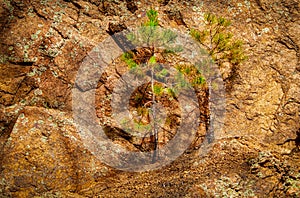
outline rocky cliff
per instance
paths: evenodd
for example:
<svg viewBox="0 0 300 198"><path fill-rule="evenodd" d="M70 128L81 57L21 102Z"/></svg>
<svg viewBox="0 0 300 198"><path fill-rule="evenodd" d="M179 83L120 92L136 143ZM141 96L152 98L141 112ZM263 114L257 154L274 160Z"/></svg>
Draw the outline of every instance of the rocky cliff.
<svg viewBox="0 0 300 198"><path fill-rule="evenodd" d="M159 1L103 0L57 0L53 1L41 0L0 0L0 27L1 31L0 56L0 197L300 197L300 185L300 123L300 38L300 2L296 0L237 0L199 1L165 0ZM187 34L191 28L197 28L203 25L203 14L208 12L232 20L231 31L235 37L243 41L247 59L236 69L234 78L226 79L226 110L222 132L216 136L214 141L204 153L201 144L190 148L172 163L160 169L140 173L122 171L108 166L100 161L85 147L77 130L72 115L72 90L75 86L75 79L80 66L91 50L120 28L135 28L145 21L146 13L151 7L159 12L160 27L173 28ZM102 125L107 125L104 115L110 115L108 99L114 82L124 70L121 63L117 70L111 69L106 71L97 87L96 98L97 115ZM128 141L120 131L114 131L117 137L115 141L130 150L136 150L135 141ZM231 69L225 67L221 72L224 76ZM205 135L205 126L201 127L200 135Z"/></svg>

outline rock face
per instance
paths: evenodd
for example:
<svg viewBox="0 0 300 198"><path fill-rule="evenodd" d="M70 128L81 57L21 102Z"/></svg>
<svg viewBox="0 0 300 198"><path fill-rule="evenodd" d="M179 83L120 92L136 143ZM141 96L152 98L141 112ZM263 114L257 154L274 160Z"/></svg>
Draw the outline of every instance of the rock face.
<svg viewBox="0 0 300 198"><path fill-rule="evenodd" d="M7 140L3 149L4 156L2 161L1 182L1 187L3 195L13 195L13 197L31 197L45 192L59 189L68 192L75 192L83 188L91 186L103 177L107 176L109 169L97 160L90 152L83 148L82 144L72 121L72 118L65 113L55 110L47 110L42 108L32 107L26 107L19 115L10 136Z"/></svg>
<svg viewBox="0 0 300 198"><path fill-rule="evenodd" d="M300 110L300 41L298 36L300 29L300 2L295 0L270 0L196 1L116 1L79 0L59 1L1 0L0 13L0 150L0 197L169 197L299 197L300 187L300 154L299 150ZM73 122L72 111L72 89L75 85L75 78L80 65L92 48L109 36L109 27L117 26L131 28L139 26L145 19L146 11L152 7L159 11L160 26L167 28L171 27L186 33L192 28L196 28L203 24L203 13L210 12L232 20L231 31L235 37L243 40L246 54L249 58L239 66L235 78L225 82L227 86L226 114L223 132L217 136L214 143L208 146L208 151L190 149L171 164L154 171L139 173L122 172L107 166L98 160L83 144ZM109 84L98 88L97 97L103 100L113 85ZM125 71L106 71L102 77L107 82L116 78L115 73ZM107 105L101 102L97 103L98 112ZM121 145L131 148L123 139L118 139ZM230 68L225 68L223 72L227 73Z"/></svg>

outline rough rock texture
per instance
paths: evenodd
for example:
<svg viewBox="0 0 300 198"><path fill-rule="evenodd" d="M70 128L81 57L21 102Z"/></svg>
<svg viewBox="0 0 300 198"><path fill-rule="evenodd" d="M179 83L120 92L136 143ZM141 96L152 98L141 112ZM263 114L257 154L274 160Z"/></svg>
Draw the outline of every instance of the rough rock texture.
<svg viewBox="0 0 300 198"><path fill-rule="evenodd" d="M3 149L4 157L2 161L1 182L1 187L3 195L9 195L10 191L15 197L30 197L45 192L57 189L61 189L62 191L75 192L84 188L92 186L97 181L109 174L109 169L99 162L87 150L82 147L81 142L73 123L72 118L63 112L59 111L34 107L27 107L21 111L15 124L10 136L7 140Z"/></svg>
<svg viewBox="0 0 300 198"><path fill-rule="evenodd" d="M300 187L299 147L300 113L300 42L299 38L300 26L300 2L296 0L275 0L189 1L170 0L158 1L80 0L58 1L0 0L0 156L0 197L192 197L299 197ZM109 36L108 31L109 23L123 24L127 27L137 27L145 20L146 10L152 7L159 11L160 25L164 27L171 27L187 33L189 28L196 28L202 24L203 13L210 12L227 18L232 21L231 29L236 38L243 40L248 60L241 64L235 77L228 82L227 102L224 132L217 136L208 153L198 150L189 150L171 164L159 170L140 173L123 172L110 168L98 161L96 157L83 147L72 119L72 97L71 92L80 63L92 48Z"/></svg>

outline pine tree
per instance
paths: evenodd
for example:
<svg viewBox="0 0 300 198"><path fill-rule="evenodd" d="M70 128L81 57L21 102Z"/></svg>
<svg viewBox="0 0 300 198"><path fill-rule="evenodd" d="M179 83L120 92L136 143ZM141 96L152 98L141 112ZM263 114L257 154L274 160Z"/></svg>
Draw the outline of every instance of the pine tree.
<svg viewBox="0 0 300 198"><path fill-rule="evenodd" d="M200 30L192 29L190 32L191 36L203 46L208 52L217 65L222 66L222 64L226 62L230 63L231 67L231 76L228 78L232 77L235 73L239 64L247 58L244 53L243 48L243 41L236 39L234 39L233 34L230 33L228 29L232 22L222 17L218 17L210 13L204 14L205 25L204 29Z"/></svg>
<svg viewBox="0 0 300 198"><path fill-rule="evenodd" d="M184 64L175 66L178 72L176 77L176 82L173 87L166 87L160 83L155 82L155 79L162 80L166 78L169 74L168 70L160 66L160 65L157 61L156 53L176 53L182 50L182 46L177 46L174 48L170 47L169 43L171 43L176 39L177 35L172 31L159 28L158 12L152 9L147 12L148 21L144 22L138 30L137 34L131 33L127 35L127 39L131 41L135 45L140 46L145 43L149 52L145 54L140 54L136 52L132 51L124 53L122 57L123 61L125 61L130 71L138 77L142 77L145 75L143 71L144 67L150 68L150 80L151 78L150 86L152 95L151 102L152 106L148 109L140 110L140 112L149 115L150 111L153 118L151 135L154 141L152 161L154 164L158 159L158 136L159 122L157 118L157 110L155 106L158 96L162 96L164 94L168 94L174 100L180 91L190 86L197 86L205 84L205 79L194 65L186 65ZM159 51L155 46L164 46L164 52ZM142 59L142 63L138 61Z"/></svg>

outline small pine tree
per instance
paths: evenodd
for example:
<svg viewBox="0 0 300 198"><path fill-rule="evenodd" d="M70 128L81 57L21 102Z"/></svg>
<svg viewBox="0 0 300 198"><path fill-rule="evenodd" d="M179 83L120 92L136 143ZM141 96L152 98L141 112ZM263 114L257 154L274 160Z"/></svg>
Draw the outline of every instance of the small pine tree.
<svg viewBox="0 0 300 198"><path fill-rule="evenodd" d="M155 79L161 80L165 78L169 75L168 70L162 67L157 61L155 54L156 46L163 46L165 49L163 53L176 53L182 50L182 46L176 46L175 48L171 48L168 44L173 42L177 36L173 31L158 28L159 24L158 16L158 12L152 9L147 12L148 20L142 24L137 34L133 33L128 34L127 37L132 43L139 46L145 43L149 46L150 52L146 58L136 57L141 55L133 52L127 52L123 54L122 58L126 63L131 72L135 74L138 78L144 76L143 69L144 65L151 70L151 87L152 97L151 101L152 105L151 108L139 108L140 113L148 116L150 111L153 118L152 133L151 133L154 140L154 152L152 158L153 163L157 161L158 157L157 148L158 150L158 134L159 122L157 119L157 111L155 108L156 98L164 94L168 94L171 100L176 98L176 96L181 90L190 86L197 86L205 84L205 79L197 69L192 65L179 65L175 67L179 72L176 77L176 84L172 87L165 88L162 83L155 82ZM145 65L139 64L135 61L140 58L144 61Z"/></svg>
<svg viewBox="0 0 300 198"><path fill-rule="evenodd" d="M190 32L191 36L203 46L208 52L217 65L221 66L223 63L227 62L231 64L232 68L232 72L236 72L237 66L247 58L244 53L243 48L243 41L234 39L232 34L228 30L229 26L232 25L230 21L222 17L218 17L215 15L208 13L204 15L205 25L204 30L200 30L192 29Z"/></svg>

